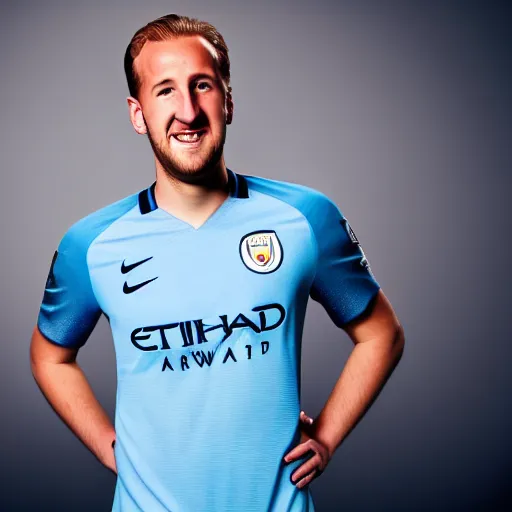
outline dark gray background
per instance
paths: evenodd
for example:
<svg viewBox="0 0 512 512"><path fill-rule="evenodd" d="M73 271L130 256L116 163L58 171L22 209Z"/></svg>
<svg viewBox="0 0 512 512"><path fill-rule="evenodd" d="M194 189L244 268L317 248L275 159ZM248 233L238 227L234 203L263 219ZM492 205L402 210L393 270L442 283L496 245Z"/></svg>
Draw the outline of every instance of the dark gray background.
<svg viewBox="0 0 512 512"><path fill-rule="evenodd" d="M2 510L108 511L112 501L115 477L98 463L51 410L32 378L29 365L29 341L36 319L52 255L67 227L86 214L149 185L155 177L149 141L134 132L128 119L122 57L133 32L149 21L170 11L198 17L216 24L230 47L235 114L226 139L226 162L234 171L306 184L323 191L338 203L360 240L376 276L404 326L406 338L404 357L379 398L334 456L326 472L311 486L318 511L494 511L512 509L511 474L510 354L510 216L505 202L510 190L511 11L509 2L391 2L261 1L252 6L228 0L77 3L71 5L22 1L13 6L3 3L0 17L2 230L1 291L2 354L0 368ZM348 336L332 324L320 305L310 301L304 335L302 405L311 416L319 413L352 348ZM103 318L78 358L101 402L113 415L116 383L113 346L107 322Z"/></svg>

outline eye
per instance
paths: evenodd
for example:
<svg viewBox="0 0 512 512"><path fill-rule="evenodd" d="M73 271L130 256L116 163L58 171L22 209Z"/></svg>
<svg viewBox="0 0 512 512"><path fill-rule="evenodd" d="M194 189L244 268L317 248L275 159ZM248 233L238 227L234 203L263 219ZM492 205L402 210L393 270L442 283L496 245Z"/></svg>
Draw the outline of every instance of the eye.
<svg viewBox="0 0 512 512"><path fill-rule="evenodd" d="M209 83L205 81L200 81L202 82L198 82L196 86L200 91L206 91L211 89L212 88L210 84Z"/></svg>
<svg viewBox="0 0 512 512"><path fill-rule="evenodd" d="M170 87L163 89L156 95L158 96L164 95L162 96L164 96L170 93L173 89Z"/></svg>

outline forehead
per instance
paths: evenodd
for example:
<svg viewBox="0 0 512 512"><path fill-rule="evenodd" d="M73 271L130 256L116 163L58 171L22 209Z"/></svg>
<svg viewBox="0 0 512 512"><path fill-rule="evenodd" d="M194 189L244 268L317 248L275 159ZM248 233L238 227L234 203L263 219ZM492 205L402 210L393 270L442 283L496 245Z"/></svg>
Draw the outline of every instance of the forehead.
<svg viewBox="0 0 512 512"><path fill-rule="evenodd" d="M200 72L208 72L216 73L215 50L205 39L199 36L184 36L164 41L148 41L134 61L134 67L143 83L150 85L164 78L174 79Z"/></svg>

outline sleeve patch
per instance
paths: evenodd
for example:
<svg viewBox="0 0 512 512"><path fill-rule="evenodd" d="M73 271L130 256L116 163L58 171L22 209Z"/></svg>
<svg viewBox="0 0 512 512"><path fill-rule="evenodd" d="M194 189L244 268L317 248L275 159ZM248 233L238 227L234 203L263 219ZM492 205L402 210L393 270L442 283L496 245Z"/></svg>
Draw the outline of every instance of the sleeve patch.
<svg viewBox="0 0 512 512"><path fill-rule="evenodd" d="M360 265L367 269L373 277L370 266L362 247L347 219L345 218L339 221L345 230L351 242L358 245L362 255L362 257L360 261Z"/></svg>
<svg viewBox="0 0 512 512"><path fill-rule="evenodd" d="M340 222L347 233L352 243L359 244L359 242L353 230L346 219L341 219Z"/></svg>
<svg viewBox="0 0 512 512"><path fill-rule="evenodd" d="M58 255L58 251L57 249L54 253L47 278L46 285L47 289L49 287L55 286L54 266Z"/></svg>

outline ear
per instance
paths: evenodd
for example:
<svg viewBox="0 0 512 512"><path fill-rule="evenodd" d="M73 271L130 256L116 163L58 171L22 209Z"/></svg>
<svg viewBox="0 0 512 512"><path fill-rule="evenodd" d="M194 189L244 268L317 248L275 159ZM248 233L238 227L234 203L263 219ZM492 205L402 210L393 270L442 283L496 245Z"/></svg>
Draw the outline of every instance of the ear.
<svg viewBox="0 0 512 512"><path fill-rule="evenodd" d="M232 123L234 107L233 102L231 91L231 87L229 87L226 96L226 124L229 124L228 125Z"/></svg>
<svg viewBox="0 0 512 512"><path fill-rule="evenodd" d="M130 96L127 99L129 110L130 120L135 131L139 134L147 134L147 128L144 119L141 106L138 100Z"/></svg>

